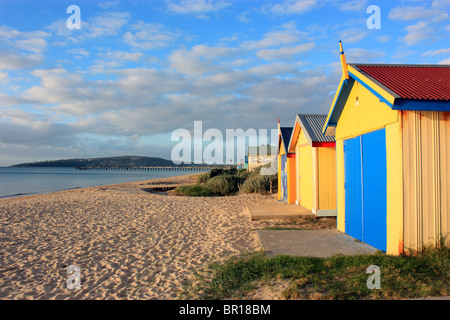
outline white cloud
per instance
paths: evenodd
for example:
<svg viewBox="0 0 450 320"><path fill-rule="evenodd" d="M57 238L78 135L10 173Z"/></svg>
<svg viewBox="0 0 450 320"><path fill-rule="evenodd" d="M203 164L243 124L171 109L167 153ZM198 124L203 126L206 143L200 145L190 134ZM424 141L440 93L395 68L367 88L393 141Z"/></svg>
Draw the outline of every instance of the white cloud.
<svg viewBox="0 0 450 320"><path fill-rule="evenodd" d="M211 0L183 0L179 1L167 1L167 7L170 11L181 14L189 14L193 13L197 14L204 13L213 12L221 10L231 5L231 2L221 0L217 1Z"/></svg>
<svg viewBox="0 0 450 320"><path fill-rule="evenodd" d="M347 61L348 62L354 63L371 62L375 62L386 55L386 53L382 51L373 50L369 50L362 48L351 48L346 51Z"/></svg>
<svg viewBox="0 0 450 320"><path fill-rule="evenodd" d="M67 50L64 52L71 54L81 56L87 57L91 54L86 50L81 48L74 48L72 49Z"/></svg>
<svg viewBox="0 0 450 320"><path fill-rule="evenodd" d="M315 0L285 0L282 2L270 7L270 11L277 14L301 14L311 10L318 5L317 1Z"/></svg>
<svg viewBox="0 0 450 320"><path fill-rule="evenodd" d="M436 8L442 8L449 7L450 5L450 0L433 0L431 7Z"/></svg>
<svg viewBox="0 0 450 320"><path fill-rule="evenodd" d="M243 43L242 46L246 49L261 49L275 46L286 45L290 45L298 42L302 40L302 34L296 27L295 23L291 21L281 26L280 30L269 32L264 35L263 39L254 41L248 41Z"/></svg>
<svg viewBox="0 0 450 320"><path fill-rule="evenodd" d="M368 1L366 0L354 0L346 1L334 0L333 3L339 5L339 9L344 12L349 11L364 11L367 9L368 5Z"/></svg>
<svg viewBox="0 0 450 320"><path fill-rule="evenodd" d="M137 62L143 58L144 54L140 52L136 52L117 51L113 51L102 54L100 55L115 61L130 61Z"/></svg>
<svg viewBox="0 0 450 320"><path fill-rule="evenodd" d="M23 32L14 29L6 26L0 26L0 43L3 47L8 48L10 51L15 50L21 51L23 50L39 55L43 53L47 49L48 43L45 38L49 37L51 35L49 33L41 31Z"/></svg>
<svg viewBox="0 0 450 320"><path fill-rule="evenodd" d="M39 55L19 53L8 51L0 51L0 69L9 70L15 70L31 68L43 63L43 58Z"/></svg>
<svg viewBox="0 0 450 320"><path fill-rule="evenodd" d="M123 37L124 42L136 48L144 50L148 50L152 49L165 47L179 38L181 33L180 31L173 32L166 30L162 24L150 23L145 23L141 21L132 26L132 31L126 32Z"/></svg>
<svg viewBox="0 0 450 320"><path fill-rule="evenodd" d="M442 48L444 49L430 50L426 51L423 55L435 55L446 54L450 54L450 48Z"/></svg>
<svg viewBox="0 0 450 320"><path fill-rule="evenodd" d="M248 24L252 20L247 16L251 13L249 12L243 12L239 14L238 19L240 22Z"/></svg>
<svg viewBox="0 0 450 320"><path fill-rule="evenodd" d="M442 61L437 64L443 64L450 65L450 59L446 59Z"/></svg>
<svg viewBox="0 0 450 320"><path fill-rule="evenodd" d="M340 32L339 33L339 37L343 42L344 43L355 43L360 41L369 35L369 31L367 29L355 28L349 28L351 29L344 30Z"/></svg>
<svg viewBox="0 0 450 320"><path fill-rule="evenodd" d="M94 38L104 36L116 35L122 27L126 25L129 21L131 17L129 13L125 12L106 12L94 17L88 21L86 28L85 26L86 31L85 36L88 38Z"/></svg>
<svg viewBox="0 0 450 320"><path fill-rule="evenodd" d="M266 60L289 59L301 53L309 51L315 48L315 43L306 43L295 46L288 47L284 47L277 49L264 49L257 52L257 56L261 58Z"/></svg>
<svg viewBox="0 0 450 320"><path fill-rule="evenodd" d="M381 43L385 43L391 40L391 36L387 35L380 35L382 36L378 36L376 39L376 41Z"/></svg>
<svg viewBox="0 0 450 320"><path fill-rule="evenodd" d="M407 30L407 34L403 37L403 41L408 45L414 45L424 40L432 38L432 35L434 31L432 27L427 23L422 21L419 22L413 25L408 26L403 30Z"/></svg>
<svg viewBox="0 0 450 320"><path fill-rule="evenodd" d="M392 9L389 13L388 17L393 20L405 21L412 20L428 19L431 18L435 21L439 21L444 20L449 17L445 11L436 9L429 8L425 6L399 6Z"/></svg>
<svg viewBox="0 0 450 320"><path fill-rule="evenodd" d="M302 64L302 62L292 63L275 62L275 63L266 64L253 67L249 68L245 73L259 77L276 77L281 76L286 74L290 74L299 73L298 69Z"/></svg>
<svg viewBox="0 0 450 320"><path fill-rule="evenodd" d="M190 50L182 49L174 51L168 59L172 68L176 69L177 71L188 75L195 76L218 71L221 67L216 63L220 57L220 61L235 57L241 51L237 48L217 47L211 47L203 45L197 45Z"/></svg>
<svg viewBox="0 0 450 320"><path fill-rule="evenodd" d="M36 30L38 31L25 32L19 31L14 29L7 26L0 26L0 38L18 39L21 38L45 38L51 35L50 34L50 33L44 31Z"/></svg>
<svg viewBox="0 0 450 320"><path fill-rule="evenodd" d="M0 70L0 83L8 83L9 81L9 76L7 72L1 72Z"/></svg>
<svg viewBox="0 0 450 320"><path fill-rule="evenodd" d="M41 38L30 38L28 39L20 40L16 40L15 44L17 49L21 49L38 54L40 54L44 51L46 50L48 44L46 40Z"/></svg>
<svg viewBox="0 0 450 320"><path fill-rule="evenodd" d="M92 39L100 37L111 36L117 35L123 27L127 25L132 16L127 12L111 11L107 11L86 19L82 18L81 29L77 30L71 30L67 28L67 19L59 19L47 27L53 34L64 38L66 42L69 41L74 43L78 43L86 40L87 39ZM58 41L62 44L65 44L65 42Z"/></svg>
<svg viewBox="0 0 450 320"><path fill-rule="evenodd" d="M98 3L98 6L103 9L106 10L113 8L117 8L118 7L120 3L119 0L115 0L113 1L103 1Z"/></svg>

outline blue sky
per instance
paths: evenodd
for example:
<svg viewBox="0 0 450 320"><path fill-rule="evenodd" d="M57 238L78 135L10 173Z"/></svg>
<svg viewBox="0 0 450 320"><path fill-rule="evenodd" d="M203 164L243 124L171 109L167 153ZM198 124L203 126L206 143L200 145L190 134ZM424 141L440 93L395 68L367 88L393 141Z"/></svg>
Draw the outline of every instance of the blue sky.
<svg viewBox="0 0 450 320"><path fill-rule="evenodd" d="M44 0L40 1L0 0L0 166L37 160L126 155L142 155L169 158L174 143L170 138L173 131L180 128L192 129L195 121L203 121L203 129L276 129L278 116L283 126L292 126L296 113L327 113L341 76L338 41L342 39L348 62L385 63L450 64L450 0L362 1L282 0L278 1L234 0L84 1ZM77 5L81 11L81 30L69 30L66 22L70 15L66 11L69 5ZM381 15L381 29L368 29L366 20L372 15L366 11L370 5L379 6Z"/></svg>

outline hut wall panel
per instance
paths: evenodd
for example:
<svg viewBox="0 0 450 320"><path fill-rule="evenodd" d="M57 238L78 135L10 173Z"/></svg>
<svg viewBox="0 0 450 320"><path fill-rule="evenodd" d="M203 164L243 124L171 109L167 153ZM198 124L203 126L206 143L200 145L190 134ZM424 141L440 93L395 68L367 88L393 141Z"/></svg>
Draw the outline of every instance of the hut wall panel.
<svg viewBox="0 0 450 320"><path fill-rule="evenodd" d="M299 148L299 157L298 161L300 181L299 185L300 187L300 205L309 210L313 210L313 179L314 177L312 167L313 169L313 148L308 145Z"/></svg>
<svg viewBox="0 0 450 320"><path fill-rule="evenodd" d="M386 253L396 255L403 253L403 174L402 169L403 165L402 152L402 128L401 121L387 126L386 127L386 143L388 147L386 149L387 173L387 199L387 242Z"/></svg>
<svg viewBox="0 0 450 320"><path fill-rule="evenodd" d="M450 128L448 112L414 111L403 112L403 159L404 167L403 171L404 181L404 243L405 249L420 250L426 246L433 245L439 241L441 236L446 236L450 231L448 221L450 213L448 209L449 187L449 170Z"/></svg>
<svg viewBox="0 0 450 320"><path fill-rule="evenodd" d="M319 200L319 210L336 210L336 165L335 167L336 159L336 149L331 147L322 147L318 149L318 164Z"/></svg>
<svg viewBox="0 0 450 320"><path fill-rule="evenodd" d="M340 118L336 130L336 140L343 139L347 139L380 129L387 125L398 121L398 112L389 108L386 104L382 102L368 90L363 86L356 81L350 93L347 101Z"/></svg>

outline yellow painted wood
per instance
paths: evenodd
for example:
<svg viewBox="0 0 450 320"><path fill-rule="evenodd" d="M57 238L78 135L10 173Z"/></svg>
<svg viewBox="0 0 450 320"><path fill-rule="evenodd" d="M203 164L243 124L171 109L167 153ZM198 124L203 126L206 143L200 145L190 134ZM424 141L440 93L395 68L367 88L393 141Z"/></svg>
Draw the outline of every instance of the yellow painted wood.
<svg viewBox="0 0 450 320"><path fill-rule="evenodd" d="M310 144L305 135L303 131L301 131L297 141L297 145L299 146L303 146L308 145Z"/></svg>
<svg viewBox="0 0 450 320"><path fill-rule="evenodd" d="M288 152L291 153L295 153L296 151L296 147L299 136L301 131L301 127L297 121L293 129L292 136L290 143L289 150Z"/></svg>
<svg viewBox="0 0 450 320"><path fill-rule="evenodd" d="M386 254L398 255L403 252L403 164L402 141L402 126L400 121L386 126L386 145L388 146L386 150L387 172L387 221L387 243Z"/></svg>
<svg viewBox="0 0 450 320"><path fill-rule="evenodd" d="M319 147L321 148L316 148L318 153L318 185L319 183L318 192L319 196L317 210L336 210L336 148L330 147Z"/></svg>
<svg viewBox="0 0 450 320"><path fill-rule="evenodd" d="M392 104L394 104L395 98L394 96L387 92L377 84L365 76L352 66L348 66L348 71L354 74L355 75L362 81L371 88L383 97Z"/></svg>
<svg viewBox="0 0 450 320"><path fill-rule="evenodd" d="M398 121L398 112L393 110L380 100L362 85L357 82L355 82L341 115L336 130L336 140L343 139L347 139L379 129L383 128L384 126Z"/></svg>
<svg viewBox="0 0 450 320"><path fill-rule="evenodd" d="M282 155L286 154L285 150L284 145L282 142L280 146L279 154Z"/></svg>
<svg viewBox="0 0 450 320"><path fill-rule="evenodd" d="M313 210L313 164L312 147L308 145L299 148L300 160L299 158L300 180L300 205L309 210Z"/></svg>
<svg viewBox="0 0 450 320"><path fill-rule="evenodd" d="M312 161L313 181L313 208L314 208L313 212L316 213L319 209L319 166L318 159L319 157L318 152L318 148L314 147L313 149L312 147Z"/></svg>

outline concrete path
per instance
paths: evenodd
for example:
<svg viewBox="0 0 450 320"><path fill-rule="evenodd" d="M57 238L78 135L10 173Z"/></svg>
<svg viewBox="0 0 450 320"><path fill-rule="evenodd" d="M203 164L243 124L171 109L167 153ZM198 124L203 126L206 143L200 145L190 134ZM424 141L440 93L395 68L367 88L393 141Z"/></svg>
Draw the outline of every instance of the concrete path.
<svg viewBox="0 0 450 320"><path fill-rule="evenodd" d="M346 255L367 254L372 254L378 251L376 248L361 242L343 233L336 230L258 230L257 233L261 244L266 255L273 257L279 255L303 256L325 258L338 254Z"/></svg>
<svg viewBox="0 0 450 320"><path fill-rule="evenodd" d="M312 212L300 206L295 205L277 204L271 205L248 205L247 210L250 215L252 220L267 219L285 219L294 218L307 215L314 216Z"/></svg>

